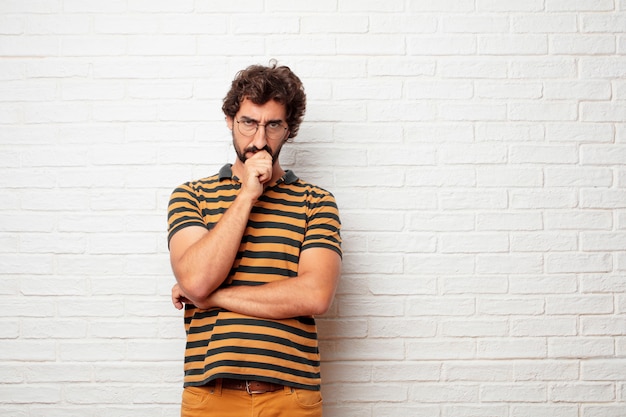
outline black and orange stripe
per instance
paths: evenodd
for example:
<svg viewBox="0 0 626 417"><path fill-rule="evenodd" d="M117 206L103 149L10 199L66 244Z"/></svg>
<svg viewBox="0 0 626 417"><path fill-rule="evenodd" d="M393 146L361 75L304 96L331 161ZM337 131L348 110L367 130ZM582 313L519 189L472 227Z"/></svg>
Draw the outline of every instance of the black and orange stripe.
<svg viewBox="0 0 626 417"><path fill-rule="evenodd" d="M313 317L301 317L284 320L269 320L246 316L221 309L202 310L188 304L185 309L185 327L187 334L185 358L185 386L203 385L216 378L252 379L316 390L320 389L320 361L316 325ZM269 282L297 277L300 251L314 247L327 248L341 254L340 221L334 197L323 189L298 179L290 170L275 186L266 190L252 210L238 253L225 286L240 285L262 285ZM194 225L212 229L235 199L240 188L237 178L233 178L230 165L226 165L216 175L182 185L174 190L170 199L168 220L169 226L168 240L182 228Z"/></svg>

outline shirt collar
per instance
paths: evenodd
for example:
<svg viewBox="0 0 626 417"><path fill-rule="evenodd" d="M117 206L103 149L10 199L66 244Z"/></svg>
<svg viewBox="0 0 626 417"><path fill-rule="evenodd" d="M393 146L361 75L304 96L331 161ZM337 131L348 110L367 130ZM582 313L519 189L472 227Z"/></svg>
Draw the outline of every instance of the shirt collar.
<svg viewBox="0 0 626 417"><path fill-rule="evenodd" d="M286 184L291 184L297 181L298 179L297 175L291 170L286 170L284 175L278 180L277 184L285 183ZM232 164L225 164L219 171L219 180L222 181L226 179L234 179L232 171Z"/></svg>

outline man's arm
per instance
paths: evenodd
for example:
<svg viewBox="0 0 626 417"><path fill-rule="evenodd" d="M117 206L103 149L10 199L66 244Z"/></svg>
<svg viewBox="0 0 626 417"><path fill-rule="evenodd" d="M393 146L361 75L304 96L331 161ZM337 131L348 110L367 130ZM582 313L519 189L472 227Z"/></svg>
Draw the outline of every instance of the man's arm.
<svg viewBox="0 0 626 417"><path fill-rule="evenodd" d="M243 199L237 198L216 225L211 231L199 226L190 226L182 229L172 236L170 243L170 261L178 284L191 302L198 301L206 297L212 292L226 279L235 259L247 222L251 208L250 204Z"/></svg>
<svg viewBox="0 0 626 417"><path fill-rule="evenodd" d="M198 304L193 303L200 308L208 308L217 307L238 313L259 318L278 319L318 315L325 313L331 305L339 279L341 270L341 258L337 252L324 248L311 248L303 251L300 256L298 276L258 286L237 286L219 289L203 300L196 300ZM172 299L177 308L182 308L181 302L185 302L186 294L175 286L172 291Z"/></svg>
<svg viewBox="0 0 626 417"><path fill-rule="evenodd" d="M190 226L180 230L170 238L170 260L177 283L187 299L194 303L199 303L215 290L227 278L236 257L252 208L263 191L265 183L271 178L272 166L272 157L263 150L247 160L244 169L244 174L242 180L242 187L235 200L211 231L199 226Z"/></svg>

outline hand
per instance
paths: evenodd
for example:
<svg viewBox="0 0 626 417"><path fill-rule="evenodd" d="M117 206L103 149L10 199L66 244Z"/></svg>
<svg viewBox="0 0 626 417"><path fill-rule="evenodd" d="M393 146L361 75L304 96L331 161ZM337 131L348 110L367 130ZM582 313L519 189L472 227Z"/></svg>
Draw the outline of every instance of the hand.
<svg viewBox="0 0 626 417"><path fill-rule="evenodd" d="M245 168L244 177L242 180L242 184L243 190L250 192L254 199L256 199L264 192L265 184L271 180L273 172L273 157L265 150L260 150L246 160L244 167Z"/></svg>
<svg viewBox="0 0 626 417"><path fill-rule="evenodd" d="M172 288L171 293L171 299L173 304L176 309L180 310L185 306L183 305L191 302L187 297L180 287L177 282Z"/></svg>

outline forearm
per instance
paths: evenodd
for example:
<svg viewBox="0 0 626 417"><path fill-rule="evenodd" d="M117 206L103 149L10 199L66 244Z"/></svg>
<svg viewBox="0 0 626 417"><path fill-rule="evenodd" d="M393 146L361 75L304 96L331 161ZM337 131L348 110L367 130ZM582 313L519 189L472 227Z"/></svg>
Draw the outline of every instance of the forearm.
<svg viewBox="0 0 626 417"><path fill-rule="evenodd" d="M193 299L200 299L207 296L217 288L227 277L232 267L241 243L241 238L245 230L253 202L243 197L237 197L214 228L188 247L182 254L172 253L172 263L175 276L182 289Z"/></svg>

